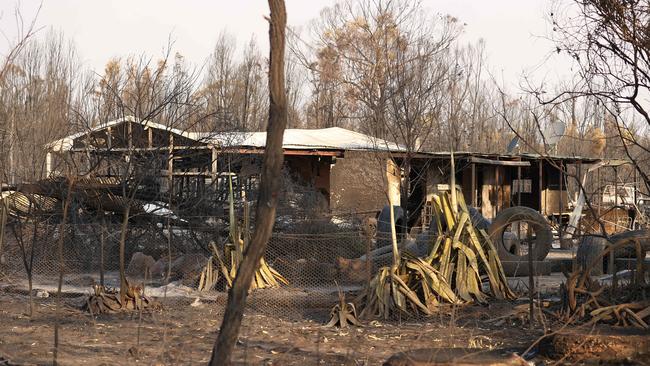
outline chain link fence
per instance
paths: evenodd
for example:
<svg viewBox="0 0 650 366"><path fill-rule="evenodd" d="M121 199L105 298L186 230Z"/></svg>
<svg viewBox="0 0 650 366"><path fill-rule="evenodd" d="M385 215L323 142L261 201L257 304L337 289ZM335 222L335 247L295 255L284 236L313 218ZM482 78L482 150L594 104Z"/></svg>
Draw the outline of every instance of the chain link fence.
<svg viewBox="0 0 650 366"><path fill-rule="evenodd" d="M213 254L212 244L222 251L230 243L228 217L185 217L174 224L163 219L148 221L136 218L129 223L125 232L124 265L129 284L141 288L145 296L154 299L160 308L97 314L87 309L96 284L117 290L120 285L120 242L123 230L120 220L71 221L65 225L45 220L12 220L6 225L0 259L0 365L43 364L84 365L144 364L151 365L207 364L227 302L227 287L223 277L209 290L198 291L201 273ZM323 218L286 214L279 210L275 228L264 256L266 262L289 282L276 288L251 289L235 355L236 364L292 365L317 364L379 364L398 351L432 346L493 348L521 344L527 347L535 336L511 326L505 331L489 322L465 327L457 325L498 317L500 309L512 309L511 305L491 303L488 311L481 307L467 307L462 310L442 304L435 317L398 319L392 322L372 321L362 328L343 329L323 328L342 292L350 302L375 272L377 256L363 256L375 249L376 243L390 243L390 237L367 235L366 215L351 215ZM551 293L560 287L561 275L542 283L536 278L535 289ZM527 277L510 283L514 291L527 294ZM419 241L421 235L411 235L404 247ZM58 296L60 274L61 292ZM59 244L63 245L60 258Z"/></svg>
<svg viewBox="0 0 650 366"><path fill-rule="evenodd" d="M98 315L82 310L95 285L103 285L107 288L119 288L121 223L90 223L65 225L63 234L61 224L18 222L7 224L0 264L0 307L8 324L20 324L20 319L29 319L28 324L40 324L38 336L23 334L16 329L5 329L5 336L0 337L0 356L10 357L17 362L51 363L55 347L58 359L74 364L109 362L114 355L127 356L129 362L144 358L158 360L165 364L187 363L189 354L195 353L197 363L208 355L227 301L227 288L223 280L207 292L197 290L201 272L212 254L211 243L220 249L229 242L226 221L207 217L204 221L213 224L197 227L159 223L130 223L126 234L124 263L129 284L143 287L144 295L153 298L162 305L161 310ZM361 288L369 278L371 265L369 261L354 259L366 254L375 244L360 229L361 217L332 218L292 221L280 215L264 257L267 263L289 282L278 287L251 290L241 338L262 336L269 329L299 330L309 326L319 327L328 319L330 310L338 301L339 291L349 292ZM55 325L58 329L58 346L53 346L53 334ZM22 344L33 351L27 354L15 347ZM63 245L63 257L59 258L59 242ZM61 272L61 298L57 296ZM30 310L30 293L34 303L34 311ZM201 342L195 344L190 340L200 336Z"/></svg>

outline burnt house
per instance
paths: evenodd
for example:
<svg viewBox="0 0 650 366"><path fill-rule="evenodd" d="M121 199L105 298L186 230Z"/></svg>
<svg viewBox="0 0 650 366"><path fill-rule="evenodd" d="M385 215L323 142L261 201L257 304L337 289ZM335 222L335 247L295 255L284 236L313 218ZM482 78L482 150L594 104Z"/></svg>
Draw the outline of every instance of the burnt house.
<svg viewBox="0 0 650 366"><path fill-rule="evenodd" d="M148 121L139 121L131 116L108 122L53 142L47 146L47 176L64 176L71 165L75 167L75 175L128 182L142 191L138 196L145 201L171 202L177 210L188 210L197 215L212 215L210 208L215 201L225 201L230 181L236 196L254 200L259 180L259 171L266 138L266 132L200 132L188 131ZM323 209L333 214L346 212L371 215L376 214L387 204L389 195L392 202L399 202L399 185L406 179L410 179L409 212L414 213L411 225L425 216L431 196L439 191L448 189L451 157L449 152L420 152L412 156L411 177L405 177L400 167L407 150L401 145L341 128L320 129L286 129L284 136L285 169L291 181L315 192ZM566 220L577 197L574 178L565 176L564 171L573 171L577 177L590 166L612 164L596 158L526 154L485 154L470 152L455 152L454 157L456 168L456 182L462 188L466 202L479 209L486 218L493 218L499 211L512 206L528 206L540 212L552 221L561 222Z"/></svg>
<svg viewBox="0 0 650 366"><path fill-rule="evenodd" d="M139 189L137 197L145 201L171 202L177 210L193 210L195 214L211 215L210 206L216 201L226 201L230 183L237 198L255 199L266 138L266 132L202 132L188 131L148 121L140 121L133 117L127 117L101 124L53 142L47 145L46 169L48 177L59 177L71 174L116 182L115 194L119 195L118 181ZM335 127L323 129L286 129L284 136L285 171L288 177L299 187L307 187L316 193L322 207L329 209L332 190L332 168L349 153L356 152L376 153L382 151L388 153L399 153L405 150L399 145L345 129Z"/></svg>
<svg viewBox="0 0 650 366"><path fill-rule="evenodd" d="M485 154L470 152L455 152L454 156L456 169L456 182L462 189L465 201L480 210L486 218L493 218L503 209L514 206L525 206L535 209L550 219L559 222L566 220L573 208L572 204L577 198L577 188L573 177L567 177L564 172L571 171L578 177L590 166L602 161L596 158L560 156L543 156L535 154ZM420 201L429 202L428 196L440 190L448 190L451 161L451 152L431 152L424 154L418 154L413 163L415 177L423 177L411 183L415 186L424 186L413 190L423 196Z"/></svg>

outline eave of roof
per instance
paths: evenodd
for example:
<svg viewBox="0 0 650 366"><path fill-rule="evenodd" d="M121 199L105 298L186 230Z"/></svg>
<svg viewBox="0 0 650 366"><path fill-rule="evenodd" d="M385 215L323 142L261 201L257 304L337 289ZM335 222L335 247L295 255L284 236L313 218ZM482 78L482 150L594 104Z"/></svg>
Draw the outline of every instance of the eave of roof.
<svg viewBox="0 0 650 366"><path fill-rule="evenodd" d="M51 142L45 145L48 150L58 152L70 150L73 146L75 139L112 127L119 125L126 122L133 123L138 123L144 126L144 128L155 128L161 130L168 131L177 135L185 137L194 140L194 133L178 129L147 120L139 120L132 115L101 123L96 126L88 128L86 131L82 131Z"/></svg>
<svg viewBox="0 0 650 366"><path fill-rule="evenodd" d="M383 139L374 138L361 133L337 127L321 129L289 129L285 130L283 146L284 150L296 150L315 151L322 150L349 151L353 150L366 151L407 152L406 147ZM191 132L183 131L147 120L140 122L131 115L126 117L101 124L88 130L77 133L52 142L46 145L49 150L57 152L72 150L75 140L86 135L127 122L140 123L147 128L154 128L170 132L187 138L202 144L218 146L222 148L229 148L234 147L241 148L264 149L266 142L266 132L221 132L217 133L201 132Z"/></svg>
<svg viewBox="0 0 650 366"><path fill-rule="evenodd" d="M394 154L398 157L402 157L409 152L405 146L392 142L338 127L320 129L286 129L283 139L283 148L287 151L327 151L331 152L358 151L376 151ZM266 143L266 132L192 132L184 131L147 120L141 121L132 116L125 117L103 123L86 131L80 132L52 142L46 145L50 151L71 151L75 139L85 135L127 122L143 124L147 128L155 128L173 133L203 144L218 146L223 149L235 148L245 150L263 150ZM467 151L459 151L453 153L457 158L474 157L499 160L528 160L532 161L545 160L560 160L565 162L574 163L580 162L590 164L599 162L604 159L590 157L576 156L546 155L531 153L510 154L488 153L482 153ZM419 151L411 154L415 158L450 158L452 152L444 151ZM611 165L621 165L627 163L625 160L612 160Z"/></svg>
<svg viewBox="0 0 650 366"><path fill-rule="evenodd" d="M545 160L559 160L567 162L580 162L588 164L598 162L604 160L600 158L579 156L553 155L552 154L544 155L533 153L506 154L494 153L484 153L465 151L459 151L453 153L456 158L460 158L479 157L488 159L505 160L517 161L518 160L528 160L532 161ZM447 159L451 157L451 152L447 151L438 151L436 152L420 152L419 154Z"/></svg>

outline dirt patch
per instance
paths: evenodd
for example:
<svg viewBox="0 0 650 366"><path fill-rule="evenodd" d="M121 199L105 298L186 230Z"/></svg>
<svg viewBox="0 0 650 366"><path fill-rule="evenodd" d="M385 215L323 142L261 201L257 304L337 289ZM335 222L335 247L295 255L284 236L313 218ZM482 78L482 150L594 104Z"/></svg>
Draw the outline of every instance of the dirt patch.
<svg viewBox="0 0 650 366"><path fill-rule="evenodd" d="M59 362L64 365L131 364L205 364L208 360L222 315L223 304L211 303L166 303L163 299L164 311L94 316L77 309L79 299L63 299L64 306L57 309L55 297L36 299L35 315L30 319L26 315L28 303L24 295L12 293L0 293L0 316L3 330L0 334L0 356L12 363L52 364L55 323L59 323ZM322 327L329 309L314 309L310 318L300 313L301 320L282 319L277 316L252 313L245 316L234 359L240 364L270 364L283 365L322 364L343 365L352 364L381 364L393 354L415 348L438 347L478 347L488 349L505 346L523 349L534 337L524 329L497 330L486 327L472 314L477 312L475 307L469 307L466 315L456 314L453 326L449 316L441 313L439 317L421 321L369 322L365 327L342 330ZM263 304L259 303L252 307L261 309Z"/></svg>
<svg viewBox="0 0 650 366"><path fill-rule="evenodd" d="M484 350L503 349L514 352L522 352L542 334L541 330L528 330L526 325L516 321L505 321L496 326L488 320L506 314L512 309L512 304L505 302L492 302L489 306L441 307L438 315L424 319L405 319L386 322L366 322L363 328L352 327L344 330L324 327L329 311L320 301L310 300L308 296L299 301L301 309L288 310L269 303L265 296L256 295L245 317L235 353L236 364L269 365L294 365L315 364L338 365L380 365L396 353L425 348L476 348ZM189 298L159 299L163 306L163 310L151 312L120 313L93 317L78 309L84 298L63 298L61 302L64 306L57 308L56 296L35 299L35 315L31 318L27 317L28 303L25 294L0 292L0 319L2 326L0 337L0 364L52 364L55 326L58 322L59 330L58 362L63 365L102 365L127 364L166 365L204 364L208 361L223 313L225 296L210 300L195 301ZM562 355L539 355L536 360L560 359ZM648 334L640 336L647 342Z"/></svg>

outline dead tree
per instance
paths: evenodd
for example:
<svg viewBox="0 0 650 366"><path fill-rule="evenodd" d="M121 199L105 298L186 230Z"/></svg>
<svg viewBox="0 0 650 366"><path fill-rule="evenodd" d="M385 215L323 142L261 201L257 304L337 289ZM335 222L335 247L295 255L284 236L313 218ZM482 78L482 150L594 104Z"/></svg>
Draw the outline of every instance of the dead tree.
<svg viewBox="0 0 650 366"><path fill-rule="evenodd" d="M647 137L647 132L650 127L650 111L647 105L647 95L650 90L650 50L647 26L650 16L650 8L645 0L573 0L570 14L564 11L551 13L550 16L554 31L553 36L557 52L569 55L577 68L576 82L550 97L544 96L542 86L531 86L531 91L542 105L552 107L578 99L592 98L602 105L613 120L613 134L621 143L625 157L631 161L646 189L650 191L650 175L648 175L648 165L650 161L650 146Z"/></svg>
<svg viewBox="0 0 650 366"><path fill-rule="evenodd" d="M263 161L261 181L257 205L255 230L250 245L245 249L244 259L239 268L233 286L230 291L226 308L219 335L213 349L210 365L226 365L230 364L232 352L238 335L252 277L258 266L272 232L281 184L281 173L283 162L283 151L282 147L284 130L287 122L287 111L284 81L284 62L286 15L284 0L269 0L270 13L269 26L270 53L269 80L269 117L267 129L266 147Z"/></svg>

